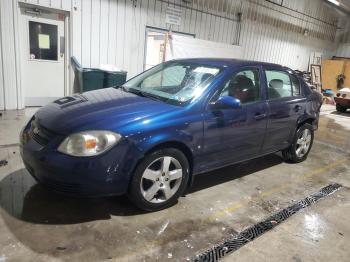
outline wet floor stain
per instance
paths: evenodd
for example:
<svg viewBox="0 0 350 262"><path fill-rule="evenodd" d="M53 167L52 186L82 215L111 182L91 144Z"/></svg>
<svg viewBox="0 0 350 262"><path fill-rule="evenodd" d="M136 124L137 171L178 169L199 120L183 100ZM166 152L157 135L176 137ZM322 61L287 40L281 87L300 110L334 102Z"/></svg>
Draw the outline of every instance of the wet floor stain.
<svg viewBox="0 0 350 262"><path fill-rule="evenodd" d="M287 219L301 210L314 204L324 198L328 196L341 189L343 185L337 184L330 184L319 191L307 197L269 217L263 221L256 224L248 228L236 235L232 238L225 241L222 244L215 246L201 254L197 255L193 260L197 262L206 262L217 261L227 255L237 250L258 237L274 228L279 224L283 222ZM314 228L310 229L314 231Z"/></svg>
<svg viewBox="0 0 350 262"><path fill-rule="evenodd" d="M0 160L0 167L5 166L9 163L8 162L7 160Z"/></svg>
<svg viewBox="0 0 350 262"><path fill-rule="evenodd" d="M278 167L297 175L307 171L311 168L318 168L333 161L337 161L336 156L344 158L344 152L323 151L312 153L311 158L304 164L286 167L279 155L272 155L202 175L188 192L189 201L182 199L178 205L166 211L153 214L144 213L133 207L125 197L117 197L101 199L78 199L66 198L49 192L44 188L36 184L27 171L16 165L19 156L7 147L19 145L6 145L8 159L4 154L0 157L11 163L1 169L3 175L0 184L0 240L2 248L8 236L13 237L12 244L21 252L29 252L36 257L57 259L61 260L92 261L111 260L118 261L185 261L201 251L236 235L261 220L257 215L275 213L277 208L289 205L290 196L305 196L305 190L318 188L331 182L327 176L314 177L298 187L294 187L284 195L280 191L268 199L263 199L262 195L271 188L269 183L262 182L268 180L275 186L283 182L276 177L277 181L272 180L274 170ZM324 120L320 134L324 141L330 141L332 136L337 136L336 142L343 143L349 136L343 137L345 130L328 120ZM219 220L208 220L210 209L213 215L243 198L256 197L256 201L250 201L248 206L237 212L220 217ZM8 260L16 261L16 252L4 252L3 247L0 252ZM263 180L250 182L254 174L266 169ZM349 167L339 166L336 172L346 172ZM345 237L341 229L336 232L340 239ZM309 235L319 232L309 227ZM240 191L242 195L229 193L232 191ZM211 199L211 190L213 197L219 194L220 198ZM269 222L276 225L276 219ZM307 221L314 221L311 216ZM332 129L328 132L323 128ZM280 174L281 178L287 174ZM199 195L203 199L195 198ZM217 204L221 209L216 209ZM272 199L276 197L280 200Z"/></svg>

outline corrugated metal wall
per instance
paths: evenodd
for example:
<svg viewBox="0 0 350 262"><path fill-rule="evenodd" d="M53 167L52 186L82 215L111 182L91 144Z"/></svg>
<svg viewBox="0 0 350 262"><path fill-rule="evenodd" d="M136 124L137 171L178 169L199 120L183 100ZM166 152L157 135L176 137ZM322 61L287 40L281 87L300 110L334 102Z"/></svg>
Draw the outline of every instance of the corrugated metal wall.
<svg viewBox="0 0 350 262"><path fill-rule="evenodd" d="M350 57L350 21L348 18L341 27L342 29L340 30L338 38L339 38L339 43L338 48L336 54L336 56L343 57Z"/></svg>
<svg viewBox="0 0 350 262"><path fill-rule="evenodd" d="M345 57L350 58L350 44L349 42L347 43L341 43L338 48L336 54L336 56L341 57Z"/></svg>
<svg viewBox="0 0 350 262"><path fill-rule="evenodd" d="M62 10L70 11L72 6L72 0L17 0L20 2L37 5L52 8Z"/></svg>
<svg viewBox="0 0 350 262"><path fill-rule="evenodd" d="M22 106L17 99L21 96L20 83L20 69L18 53L16 52L19 48L18 43L17 31L14 29L18 26L17 5L17 1L0 1L0 48L1 46L0 58L0 109L15 109Z"/></svg>
<svg viewBox="0 0 350 262"><path fill-rule="evenodd" d="M100 64L112 63L129 72L129 76L134 75L142 70L144 55L145 27L150 26L161 28L167 28L165 21L165 11L167 5L179 6L183 11L182 26L173 26L172 30L194 34L199 38L215 41L235 44L239 41L244 48L244 58L249 59L280 63L297 69L307 69L309 56L312 51L322 51L326 56L334 53L336 48L333 42L335 37L336 26L331 24L336 22L336 18L331 10L320 1L293 0L283 1L286 6L327 22L322 22L264 1L251 1L193 0L191 4L185 5L183 1L177 0L138 0L135 7L132 0L86 0L84 1L76 1L77 9L74 21L74 30L73 52L85 67L94 67ZM237 12L243 13L240 35L237 20ZM309 33L308 37L303 34L305 28Z"/></svg>
<svg viewBox="0 0 350 262"><path fill-rule="evenodd" d="M15 51L18 47L16 24L18 20L18 15L17 1L29 3L52 8L70 11L72 46L71 51L85 67L96 67L102 64L113 64L122 69L127 70L129 78L143 70L145 34L146 26L169 29L165 21L165 11L167 5L177 6L182 9L182 26L174 26L171 30L187 33L195 34L197 38L233 44L239 44L243 46L245 59L274 62L286 65L296 69L307 69L308 59L311 52L318 51L330 56L336 53L335 39L337 14L324 4L322 0L284 0L283 4L290 9L283 8L263 0L193 0L188 4L181 0L7 0L0 2L0 21L1 25L0 58L0 108L14 109L23 107L21 97L19 61ZM239 12L242 12L242 23L237 22ZM282 0L275 0L277 4ZM303 34L307 30L307 37ZM300 12L308 14L303 16Z"/></svg>

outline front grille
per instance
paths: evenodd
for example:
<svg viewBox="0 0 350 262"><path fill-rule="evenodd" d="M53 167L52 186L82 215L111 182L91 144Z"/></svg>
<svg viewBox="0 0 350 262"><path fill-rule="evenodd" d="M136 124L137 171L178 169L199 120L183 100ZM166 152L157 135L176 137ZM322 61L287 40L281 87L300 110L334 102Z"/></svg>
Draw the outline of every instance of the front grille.
<svg viewBox="0 0 350 262"><path fill-rule="evenodd" d="M47 145L54 137L55 135L54 133L41 126L35 118L31 121L30 127L28 132L30 137L38 143L43 146Z"/></svg>

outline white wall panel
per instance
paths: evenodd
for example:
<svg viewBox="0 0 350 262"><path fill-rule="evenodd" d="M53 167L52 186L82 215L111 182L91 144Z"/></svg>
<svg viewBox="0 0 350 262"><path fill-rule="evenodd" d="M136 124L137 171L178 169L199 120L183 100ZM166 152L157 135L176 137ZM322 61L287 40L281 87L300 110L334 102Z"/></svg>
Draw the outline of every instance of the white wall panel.
<svg viewBox="0 0 350 262"><path fill-rule="evenodd" d="M80 17L81 19L82 20L76 19L75 20L76 16L73 16L73 30L72 34L73 36L76 32L75 33L74 28L80 26L81 40L81 45L79 46L77 45L73 52L74 57L75 56L79 56L79 53L81 53L81 61L82 65L86 65L90 66L91 64L91 36L92 38L91 25L92 21L91 16L92 0L84 0L80 2L81 9L79 9L76 5L77 11L77 13L81 13Z"/></svg>
<svg viewBox="0 0 350 262"><path fill-rule="evenodd" d="M14 23L15 19L14 14L17 10L16 2L12 1L0 1L0 24L2 56L2 75L3 79L0 90L4 97L4 109L16 109L17 105L18 73L17 68L16 54L15 33Z"/></svg>
<svg viewBox="0 0 350 262"><path fill-rule="evenodd" d="M0 110L4 110L5 107L4 102L4 85L3 68L2 50L2 38L0 37L0 106ZM1 28L0 26L0 36L3 35L1 33ZM1 2L0 4L0 15L1 13Z"/></svg>
<svg viewBox="0 0 350 262"><path fill-rule="evenodd" d="M70 11L71 49L72 55L76 56L84 67L97 67L101 64L114 64L119 68L128 71L128 78L142 71L144 58L145 31L147 26L170 29L169 25L165 24L165 11L168 4L182 9L182 24L178 26L172 26L171 30L194 34L198 38L231 44L239 43L243 48L245 59L273 62L283 64L295 69L306 69L310 52L322 52L326 57L334 55L350 56L350 40L347 33L343 32L340 38L341 44L338 49L335 36L337 26L327 25L338 19L338 14L327 6L320 0L283 0L284 5L294 10L308 14L308 16L274 5L263 0L192 0L187 6L183 0L136 0L136 8L131 0L8 0L0 1L1 15L0 20L2 57L0 71L0 110L2 103L1 96L5 93L4 104L6 108L15 108L20 107L21 99L17 99L20 94L20 83L18 66L15 57L18 44L16 38L16 15L17 1L58 9ZM237 12L242 12L242 23L237 22ZM302 35L305 29L309 30L309 36ZM325 23L317 20L327 21Z"/></svg>
<svg viewBox="0 0 350 262"><path fill-rule="evenodd" d="M90 43L91 47L90 52L90 66L93 67L98 67L100 64L100 42L101 32L100 28L101 18L101 0L92 0L91 3L91 17L90 24L91 28ZM83 30L83 34L85 33L84 30ZM85 28L84 26L83 24L83 29Z"/></svg>
<svg viewBox="0 0 350 262"><path fill-rule="evenodd" d="M76 0L18 0L18 2L20 2L37 5L45 7L58 9L67 11L71 11L71 1L78 1ZM17 0L6 0L9 1L16 1L17 3Z"/></svg>
<svg viewBox="0 0 350 262"><path fill-rule="evenodd" d="M343 43L341 44L340 44L337 50L336 55L337 56L342 57L346 57L350 58L350 43Z"/></svg>
<svg viewBox="0 0 350 262"><path fill-rule="evenodd" d="M75 0L71 5L72 14L70 18L71 23L70 27L72 32L74 32L75 33L71 35L70 43L71 41L71 51L75 56L80 63L82 62L82 54L84 47L87 43L82 44L82 29L83 31L82 24L82 12L80 11L82 8L82 4L84 4L80 1ZM86 0L82 2L86 3ZM86 28L83 29L86 30Z"/></svg>
<svg viewBox="0 0 350 262"><path fill-rule="evenodd" d="M342 57L346 57L350 58L350 19L348 19L340 26L343 28L339 33L338 35L339 41L340 42L336 53L336 56Z"/></svg>

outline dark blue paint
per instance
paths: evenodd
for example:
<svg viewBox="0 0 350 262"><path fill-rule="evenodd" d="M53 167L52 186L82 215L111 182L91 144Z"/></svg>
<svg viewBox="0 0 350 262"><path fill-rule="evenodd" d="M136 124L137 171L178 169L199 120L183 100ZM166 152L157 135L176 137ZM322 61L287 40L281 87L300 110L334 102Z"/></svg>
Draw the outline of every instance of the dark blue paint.
<svg viewBox="0 0 350 262"><path fill-rule="evenodd" d="M41 126L53 132L54 137L47 145L42 146L32 139L21 145L22 158L31 174L39 181L54 190L68 194L89 196L123 194L127 191L129 182L136 165L149 150L166 143L187 148L192 158L192 174L198 174L227 165L277 151L288 147L298 124L306 120L312 120L316 129L321 102L320 96L309 89L301 78L302 92L300 97L285 98L272 101L267 100L267 85L264 73L265 68L282 70L293 74L290 69L278 65L256 62L222 59L189 59L188 62L225 68L199 98L184 106L176 106L112 88L93 91L67 98L63 98L42 108L34 116ZM236 72L246 68L256 68L260 69L261 89L261 101L255 103L242 105L219 109L211 107L212 99L220 87ZM67 135L84 130L109 130L123 135L122 140L110 150L100 155L92 157L74 157L59 153L56 149ZM25 136L29 128L29 123L24 129L21 136Z"/></svg>

